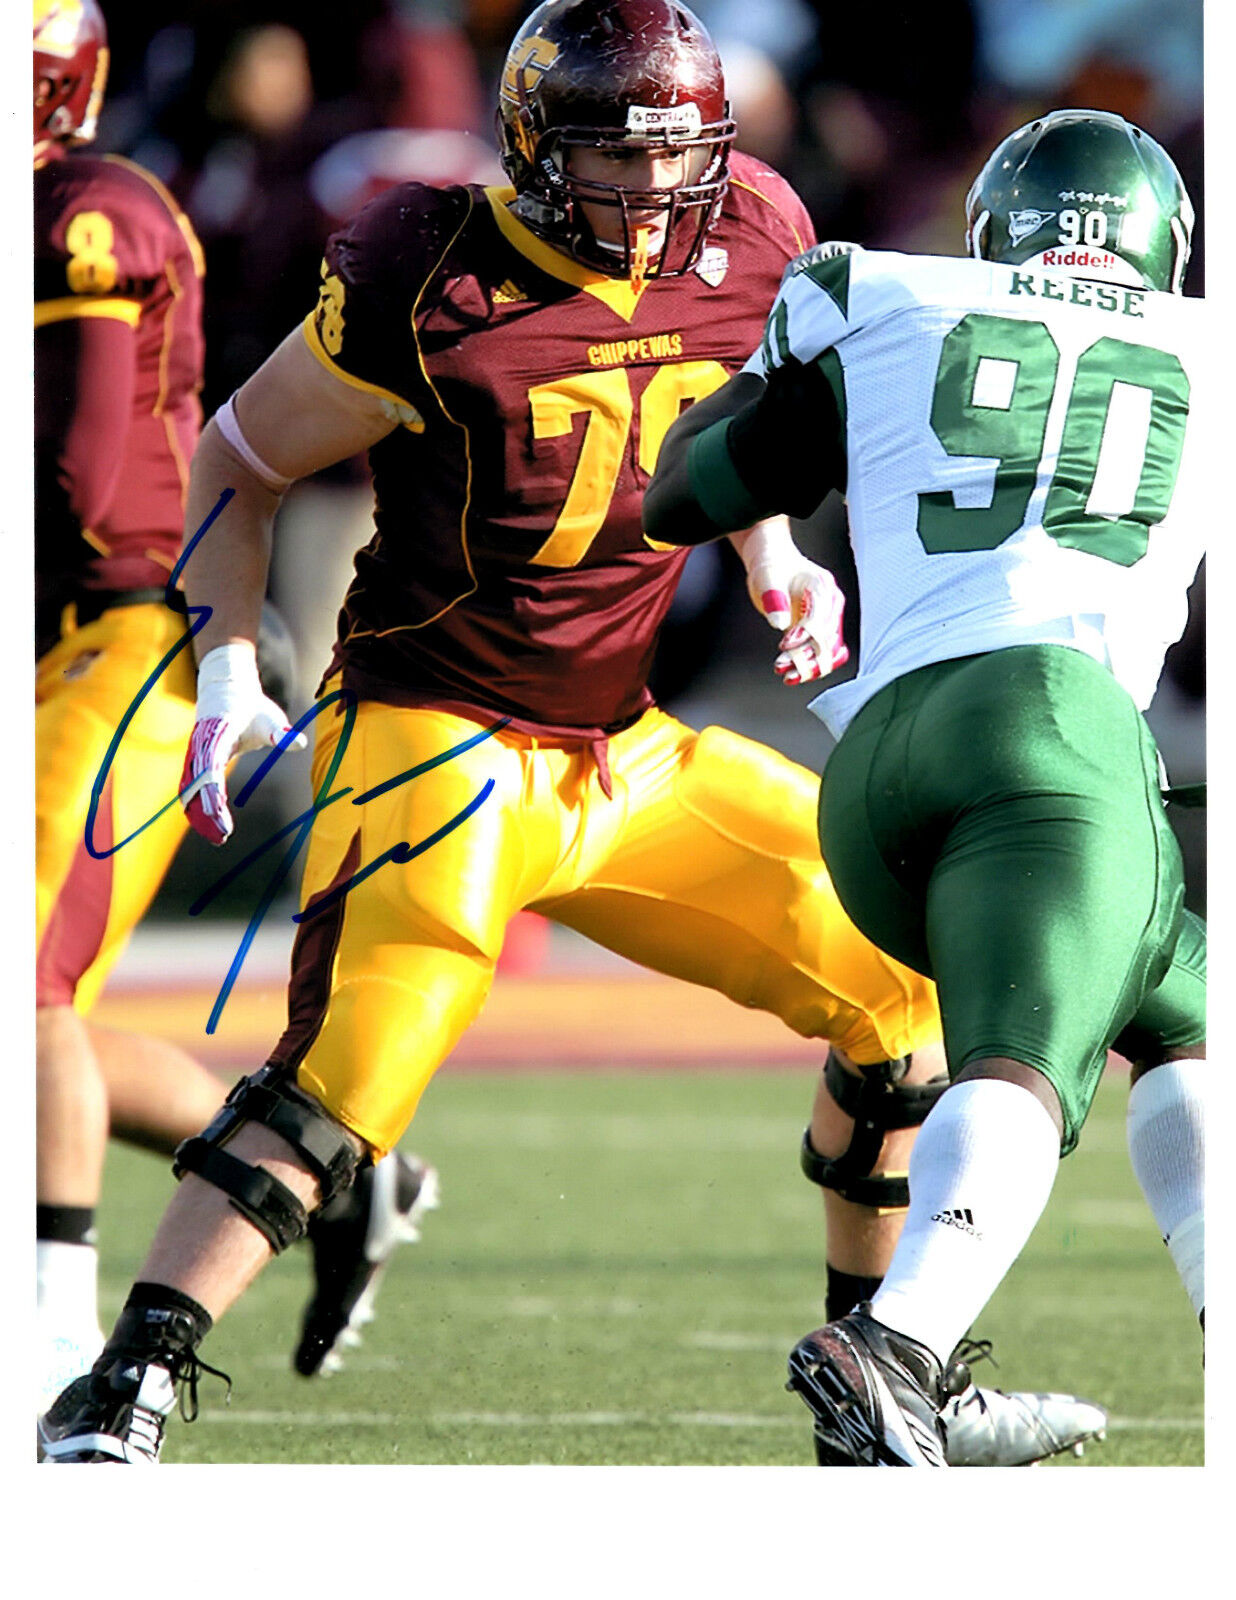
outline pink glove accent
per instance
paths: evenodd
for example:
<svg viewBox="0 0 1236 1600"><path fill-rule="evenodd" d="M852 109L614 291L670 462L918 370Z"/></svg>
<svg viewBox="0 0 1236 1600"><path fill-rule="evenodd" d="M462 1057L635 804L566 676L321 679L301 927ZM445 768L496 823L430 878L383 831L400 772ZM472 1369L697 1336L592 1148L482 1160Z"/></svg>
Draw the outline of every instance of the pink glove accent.
<svg viewBox="0 0 1236 1600"><path fill-rule="evenodd" d="M785 627L792 619L793 612L790 597L783 589L769 588L760 594L759 605L762 612L773 626Z"/></svg>
<svg viewBox="0 0 1236 1600"><path fill-rule="evenodd" d="M226 799L225 762L221 757L221 746L229 727L227 719L212 717L195 724L187 750L181 779L180 799L190 825L212 844L222 845L234 830Z"/></svg>
<svg viewBox="0 0 1236 1600"><path fill-rule="evenodd" d="M223 845L233 832L233 823L227 800L226 779L228 764L242 752L277 746L290 730L286 713L262 692L252 647L234 643L216 647L203 658L198 671L197 718L190 737L181 778L180 799L191 827L213 845ZM288 748L306 749L308 740L299 732Z"/></svg>
<svg viewBox="0 0 1236 1600"><path fill-rule="evenodd" d="M842 634L845 596L828 573L818 569L803 582L798 598L800 611L798 622L785 633L781 641L781 651L774 664L775 670L785 683L792 686L821 679L848 661L849 653Z"/></svg>

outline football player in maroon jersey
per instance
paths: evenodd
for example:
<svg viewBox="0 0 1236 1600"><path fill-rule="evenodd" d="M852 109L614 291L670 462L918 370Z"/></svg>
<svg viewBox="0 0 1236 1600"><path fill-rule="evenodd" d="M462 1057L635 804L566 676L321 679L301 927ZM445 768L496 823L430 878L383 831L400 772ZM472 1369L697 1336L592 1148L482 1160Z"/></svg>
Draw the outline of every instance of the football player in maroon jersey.
<svg viewBox="0 0 1236 1600"><path fill-rule="evenodd" d="M133 929L149 905L187 828L176 806L145 828L153 797L173 792L194 718L194 671L186 648L153 683L109 760L109 745L142 686L185 632L184 604L169 604L166 588L179 551L189 470L200 427L202 252L188 220L153 175L119 157L69 152L93 138L107 72L107 29L95 0L34 0L33 17L36 483L37 1266L40 1410L99 1353L94 1222L108 1132L167 1154L217 1112L224 1090L214 1074L168 1042L91 1025L87 1015ZM340 1292L333 1292L324 1334L320 1283L309 1346L296 1359L320 1363L340 1330ZM390 1216L409 1211L427 1171L400 1157L382 1181L400 1180L385 1202ZM337 1225L320 1224L313 1239L320 1275L342 1276ZM369 1278L362 1229L350 1249L354 1274Z"/></svg>
<svg viewBox="0 0 1236 1600"><path fill-rule="evenodd" d="M223 771L230 755L278 739L258 684L253 652L274 512L292 480L367 449L376 489L376 534L357 559L316 710L313 816L284 1037L207 1130L176 1152L182 1183L102 1357L40 1423L47 1458L60 1462L156 1460L177 1385L197 1382L199 1341L272 1255L303 1234L312 1214L399 1141L431 1076L485 1001L509 918L527 906L645 965L713 988L833 1047L804 1153L830 1204L831 1304L877 1281L900 1226L906 1150L937 1086L939 1021L932 987L863 940L843 916L815 845L815 776L721 727L695 733L654 706L645 680L685 556L642 537L639 504L665 433L684 406L711 393L746 360L787 263L813 242L804 207L777 174L735 151L718 54L697 19L675 0L550 0L531 14L511 44L499 93L498 131L511 188L395 186L329 241L318 306L208 424L194 462L186 529L202 535L185 570L188 605L213 609L198 634L198 708L181 790L195 829L219 844L232 832ZM754 602L782 633L791 681L825 673L844 658L836 585L797 551L782 520L737 535ZM1039 1456L1095 1433L1103 1413L1065 1397L982 1396L970 1386L976 1429L960 1447L989 1461Z"/></svg>

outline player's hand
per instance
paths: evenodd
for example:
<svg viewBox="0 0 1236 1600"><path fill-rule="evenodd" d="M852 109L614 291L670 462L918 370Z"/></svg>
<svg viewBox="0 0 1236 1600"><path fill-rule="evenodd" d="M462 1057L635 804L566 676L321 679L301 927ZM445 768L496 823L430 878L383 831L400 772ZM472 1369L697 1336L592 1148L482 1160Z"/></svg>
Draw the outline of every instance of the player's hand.
<svg viewBox="0 0 1236 1600"><path fill-rule="evenodd" d="M212 844L223 845L234 830L227 799L226 770L233 758L243 752L276 746L291 732L286 713L261 690L253 648L235 642L214 648L203 659L199 667L195 723L184 762L179 798L192 828ZM302 732L289 741L287 749L305 749L308 741Z"/></svg>
<svg viewBox="0 0 1236 1600"><path fill-rule="evenodd" d="M770 622L780 626L782 616L790 625L783 635L773 668L785 684L796 685L823 678L849 660L849 651L843 637L844 595L830 572L804 560L801 570L789 582L789 595L793 611L769 616Z"/></svg>
<svg viewBox="0 0 1236 1600"><path fill-rule="evenodd" d="M830 572L805 558L795 545L785 518L773 518L731 538L746 566L749 595L758 612L783 633L774 668L785 684L795 685L822 678L850 659L842 634L844 596Z"/></svg>

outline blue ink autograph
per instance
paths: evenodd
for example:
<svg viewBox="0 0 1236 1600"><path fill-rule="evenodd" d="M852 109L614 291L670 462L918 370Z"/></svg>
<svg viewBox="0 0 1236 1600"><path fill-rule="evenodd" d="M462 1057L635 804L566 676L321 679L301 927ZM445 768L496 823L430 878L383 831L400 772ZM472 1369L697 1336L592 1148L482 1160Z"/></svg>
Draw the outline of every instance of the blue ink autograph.
<svg viewBox="0 0 1236 1600"><path fill-rule="evenodd" d="M294 724L244 784L231 803L242 808L299 735L315 718L338 702L345 723L321 785L309 807L237 862L189 906L189 915L198 915L231 883L284 838L293 840L278 862L251 917L209 1015L205 1031L213 1034L255 937L309 837L315 818L324 810L351 795L351 805L362 805L457 757L497 733L510 722L509 716L436 756L356 795L349 785L332 792L332 784L351 737L357 706L355 693L341 688L323 697ZM154 668L119 721L92 786L83 840L89 855L99 861L115 854L181 801L178 793L119 843L98 847L94 835L100 802L123 735L154 685L212 616L212 606L186 606L190 627ZM292 916L298 924L330 908L387 863L406 864L449 835L477 811L495 787L491 777L469 803L421 842L401 841L316 898L312 906ZM185 547L169 577L165 594L170 605L176 592L177 581L190 555L235 494L229 487L224 492Z"/></svg>

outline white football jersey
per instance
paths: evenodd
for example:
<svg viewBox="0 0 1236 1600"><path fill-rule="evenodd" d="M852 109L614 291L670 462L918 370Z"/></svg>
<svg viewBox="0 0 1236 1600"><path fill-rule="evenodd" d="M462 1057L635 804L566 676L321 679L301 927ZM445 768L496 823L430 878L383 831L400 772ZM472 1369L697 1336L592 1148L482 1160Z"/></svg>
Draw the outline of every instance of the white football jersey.
<svg viewBox="0 0 1236 1600"><path fill-rule="evenodd" d="M1166 651L1184 630L1189 586L1203 555L1207 508L1202 502L1204 456L1196 414L1202 386L1203 302L1050 271L954 259L822 246L799 258L787 272L750 370L763 376L791 356L804 363L820 360L839 398L847 434L847 506L862 599L858 678L823 692L810 706L837 736L873 693L895 678L925 664L1024 643L1058 643L1079 649L1107 665L1143 710L1153 697Z"/></svg>

